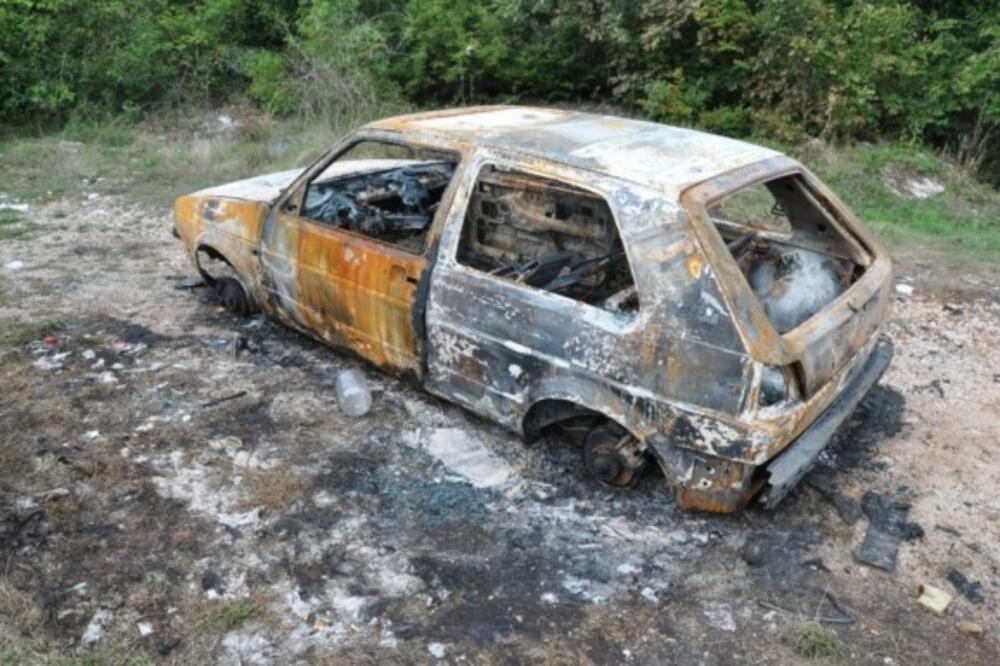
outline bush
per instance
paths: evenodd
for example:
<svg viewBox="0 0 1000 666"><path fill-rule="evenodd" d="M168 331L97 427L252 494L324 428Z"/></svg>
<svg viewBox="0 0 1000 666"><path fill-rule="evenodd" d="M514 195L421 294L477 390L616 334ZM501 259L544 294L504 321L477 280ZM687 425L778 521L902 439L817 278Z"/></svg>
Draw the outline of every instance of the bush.
<svg viewBox="0 0 1000 666"><path fill-rule="evenodd" d="M839 140L886 138L947 147L964 163L1000 179L1000 7L997 3L896 0L632 0L258 0L6 0L0 4L0 123L64 122L71 117L123 116L132 121L150 109L210 104L247 97L270 114L343 119L402 104L429 106L500 101L595 103L642 112L651 118L736 135L751 133L794 143L813 136Z"/></svg>

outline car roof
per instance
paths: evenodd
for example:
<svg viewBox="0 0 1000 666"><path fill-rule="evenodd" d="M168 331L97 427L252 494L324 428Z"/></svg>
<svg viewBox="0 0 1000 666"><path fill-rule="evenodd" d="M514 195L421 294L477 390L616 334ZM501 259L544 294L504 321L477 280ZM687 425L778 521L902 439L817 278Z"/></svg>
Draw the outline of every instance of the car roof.
<svg viewBox="0 0 1000 666"><path fill-rule="evenodd" d="M445 140L487 147L587 169L604 175L633 182L665 192L675 193L725 172L780 155L775 151L756 145L699 131L626 118L568 110L520 106L485 106L462 108L392 117L369 124L370 128L438 137Z"/></svg>

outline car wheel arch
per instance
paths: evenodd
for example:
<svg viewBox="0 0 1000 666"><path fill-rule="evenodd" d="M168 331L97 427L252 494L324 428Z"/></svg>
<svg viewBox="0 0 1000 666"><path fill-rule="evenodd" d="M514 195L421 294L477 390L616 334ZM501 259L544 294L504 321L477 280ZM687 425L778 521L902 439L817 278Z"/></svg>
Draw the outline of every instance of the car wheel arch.
<svg viewBox="0 0 1000 666"><path fill-rule="evenodd" d="M644 429L634 416L634 407L630 405L622 398L606 387L583 382L560 382L554 385L543 385L534 392L524 411L521 421L521 433L526 441L532 441L538 438L544 428L569 419L589 416L602 418L614 422L641 440L641 433Z"/></svg>

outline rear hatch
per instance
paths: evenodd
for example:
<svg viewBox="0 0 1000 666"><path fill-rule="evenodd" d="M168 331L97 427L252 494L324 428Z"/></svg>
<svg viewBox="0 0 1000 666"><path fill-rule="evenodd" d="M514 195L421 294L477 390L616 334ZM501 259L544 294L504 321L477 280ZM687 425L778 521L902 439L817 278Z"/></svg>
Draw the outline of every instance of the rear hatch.
<svg viewBox="0 0 1000 666"><path fill-rule="evenodd" d="M806 399L833 378L863 350L884 319L890 299L891 264L887 254L834 195L814 177L789 158L777 158L705 183L685 195L685 202L696 211L707 253L715 255L721 286L739 319L752 356L789 374Z"/></svg>

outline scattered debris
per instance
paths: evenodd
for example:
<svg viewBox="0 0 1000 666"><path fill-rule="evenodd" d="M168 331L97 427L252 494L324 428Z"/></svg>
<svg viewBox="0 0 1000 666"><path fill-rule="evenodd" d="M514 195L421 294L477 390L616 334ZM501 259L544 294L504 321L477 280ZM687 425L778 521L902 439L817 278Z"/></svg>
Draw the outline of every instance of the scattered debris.
<svg viewBox="0 0 1000 666"><path fill-rule="evenodd" d="M921 584L918 589L918 603L925 608L939 616L944 614L952 599L952 595L941 589L928 584Z"/></svg>
<svg viewBox="0 0 1000 666"><path fill-rule="evenodd" d="M230 353L234 358L238 358L242 350L247 349L247 339L242 335L237 333L233 337L230 343Z"/></svg>
<svg viewBox="0 0 1000 666"><path fill-rule="evenodd" d="M205 280L200 276L189 276L187 277L183 277L175 280L174 288L180 290L191 290L205 286Z"/></svg>
<svg viewBox="0 0 1000 666"><path fill-rule="evenodd" d="M973 603L980 604L985 601L981 583L978 581L971 581L962 573L958 569L953 569L947 574L947 579L959 592Z"/></svg>
<svg viewBox="0 0 1000 666"><path fill-rule="evenodd" d="M944 310L950 314L955 315L961 315L964 310L960 304L948 302L944 302L942 306Z"/></svg>
<svg viewBox="0 0 1000 666"><path fill-rule="evenodd" d="M731 605L727 603L715 601L705 602L702 612L707 619L709 625L721 631L732 632L736 631L736 624L734 619Z"/></svg>
<svg viewBox="0 0 1000 666"><path fill-rule="evenodd" d="M964 620L958 623L957 628L964 635L976 638L981 638L984 632L983 626L980 623Z"/></svg>
<svg viewBox="0 0 1000 666"><path fill-rule="evenodd" d="M951 527L944 525L939 524L934 527L938 530L955 537L959 539L962 535L959 531Z"/></svg>
<svg viewBox="0 0 1000 666"><path fill-rule="evenodd" d="M862 514L862 510L857 502L843 495L835 486L833 480L836 471L828 465L819 465L806 479L807 483L816 490L829 502L834 506L843 522L849 525L855 524L860 518Z"/></svg>
<svg viewBox="0 0 1000 666"><path fill-rule="evenodd" d="M103 609L99 609L95 613L86 627L81 638L81 644L86 645L93 645L100 641L103 637L105 632L104 627L110 619L111 615L110 611Z"/></svg>
<svg viewBox="0 0 1000 666"><path fill-rule="evenodd" d="M911 176L896 173L887 175L886 182L887 187L898 196L915 199L925 199L937 196L945 191L945 186L938 181L928 176Z"/></svg>
<svg viewBox="0 0 1000 666"><path fill-rule="evenodd" d="M59 487L48 491L42 494L42 500L46 502L52 502L68 496L72 493L67 488Z"/></svg>
<svg viewBox="0 0 1000 666"><path fill-rule="evenodd" d="M404 436L403 441L412 447L422 449L442 462L447 468L468 480L474 487L485 488L503 486L514 476L514 472L508 465L468 432L460 428L437 428L426 431L418 430Z"/></svg>
<svg viewBox="0 0 1000 666"><path fill-rule="evenodd" d="M45 371L53 371L63 369L63 362L70 356L71 352L67 351L47 356L40 357L31 364L37 369Z"/></svg>
<svg viewBox="0 0 1000 666"><path fill-rule="evenodd" d="M854 557L859 561L892 572L895 568L898 547L901 541L922 537L924 533L922 527L915 523L907 522L907 516L910 508L909 504L892 499L870 490L865 494L862 504L864 512L869 517L869 529L859 551Z"/></svg>
<svg viewBox="0 0 1000 666"><path fill-rule="evenodd" d="M208 408L233 400L243 397L247 395L247 391L243 390L215 399L205 402L200 405L201 408Z"/></svg>
<svg viewBox="0 0 1000 666"><path fill-rule="evenodd" d="M904 296L908 296L914 294L914 288L912 285L901 283L895 284L895 289L896 293Z"/></svg>
<svg viewBox="0 0 1000 666"><path fill-rule="evenodd" d="M371 407L372 403L371 395L367 387L365 379L361 372L355 368L348 368L340 372L336 378L335 391L338 404L342 412L349 416L358 417L367 413Z"/></svg>
<svg viewBox="0 0 1000 666"><path fill-rule="evenodd" d="M916 392L929 391L934 391L942 399L946 398L942 380L939 378L931 381L927 384L914 386L913 390Z"/></svg>

